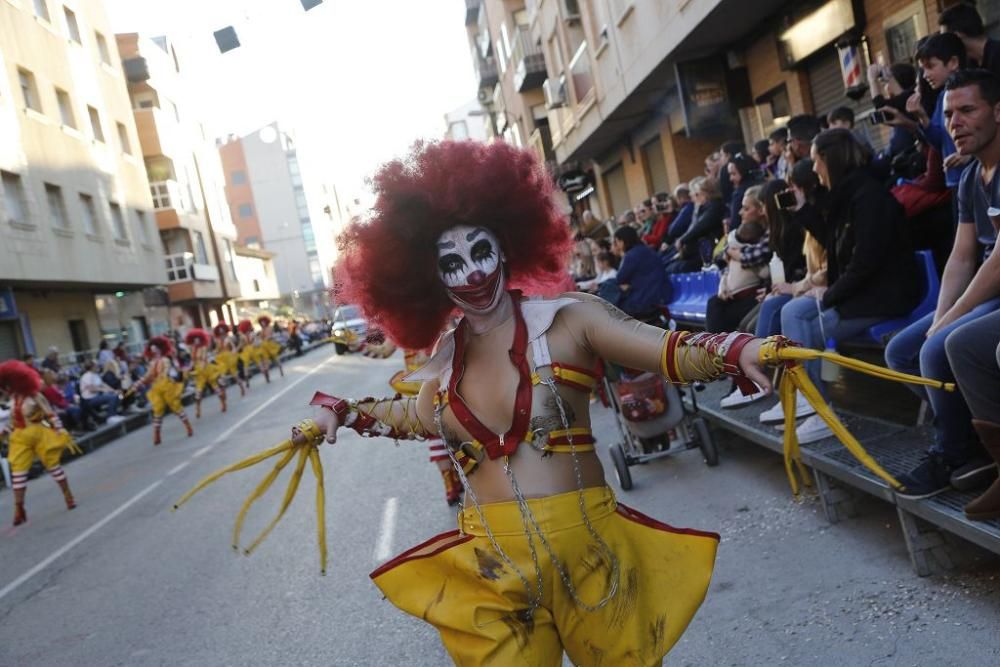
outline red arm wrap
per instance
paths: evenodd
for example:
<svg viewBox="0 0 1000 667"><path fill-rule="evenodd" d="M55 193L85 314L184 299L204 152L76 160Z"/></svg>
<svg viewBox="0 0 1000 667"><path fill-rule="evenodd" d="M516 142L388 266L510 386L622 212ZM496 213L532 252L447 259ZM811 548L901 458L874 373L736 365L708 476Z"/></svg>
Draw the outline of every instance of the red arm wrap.
<svg viewBox="0 0 1000 667"><path fill-rule="evenodd" d="M332 410L337 416L342 425L352 429L364 437L382 436L397 439L414 439L425 434L412 430L408 432L400 430L394 426L383 422L373 415L359 408L358 403L379 403L375 398L367 398L357 402L327 395L321 392L316 392L309 404L323 407Z"/></svg>
<svg viewBox="0 0 1000 667"><path fill-rule="evenodd" d="M688 336L681 341L681 345L701 348L721 362L721 368L722 372L733 377L735 383L743 395L749 395L757 391L756 385L746 377L739 365L740 354L745 346L755 338L752 334L738 332L714 334L703 332Z"/></svg>

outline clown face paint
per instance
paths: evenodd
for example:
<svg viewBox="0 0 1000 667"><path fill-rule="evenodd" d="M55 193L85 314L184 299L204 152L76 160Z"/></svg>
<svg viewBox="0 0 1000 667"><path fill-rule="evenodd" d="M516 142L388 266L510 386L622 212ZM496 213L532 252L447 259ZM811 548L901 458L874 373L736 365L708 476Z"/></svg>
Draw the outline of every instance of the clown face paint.
<svg viewBox="0 0 1000 667"><path fill-rule="evenodd" d="M506 282L503 273L503 257L498 239L486 228L459 225L444 232L437 241L439 275L454 303L464 310L483 312L491 311L499 302Z"/></svg>

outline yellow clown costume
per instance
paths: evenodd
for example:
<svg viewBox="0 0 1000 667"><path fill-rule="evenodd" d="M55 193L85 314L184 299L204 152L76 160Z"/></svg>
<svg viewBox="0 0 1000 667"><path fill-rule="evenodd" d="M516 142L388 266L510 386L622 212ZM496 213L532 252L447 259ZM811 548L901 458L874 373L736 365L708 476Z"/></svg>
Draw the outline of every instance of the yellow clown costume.
<svg viewBox="0 0 1000 667"><path fill-rule="evenodd" d="M221 404L221 412L226 412L227 408L225 390L220 381L221 373L220 367L209 358L209 346L212 339L207 332L199 328L193 328L185 335L185 342L190 347L192 365L190 375L194 382L195 390L196 419L201 417L201 400L206 387L219 396Z"/></svg>
<svg viewBox="0 0 1000 667"><path fill-rule="evenodd" d="M146 355L149 361L147 373L137 384L149 388L146 396L151 405L153 426L153 445L161 445L161 432L163 416L168 409L177 415L185 427L188 437L193 437L193 429L184 411L181 399L183 392L183 384L173 379L171 375L174 371L172 359L173 347L169 339L161 336L151 338L146 347Z"/></svg>
<svg viewBox="0 0 1000 667"><path fill-rule="evenodd" d="M220 377L228 376L239 385L241 396L245 396L246 388L244 381L239 372L239 357L235 349L235 344L230 334L230 327L224 323L220 323L213 328L215 365L218 369Z"/></svg>
<svg viewBox="0 0 1000 667"><path fill-rule="evenodd" d="M8 361L0 365L0 391L10 394L13 400L8 458L11 470L15 509L13 526L20 525L27 520L24 501L29 473L34 460L38 459L48 473L57 483L62 491L67 509L75 509L76 503L60 463L63 450L79 451L68 432L64 430L58 417L40 392L41 380L34 369L20 361Z"/></svg>
<svg viewBox="0 0 1000 667"><path fill-rule="evenodd" d="M280 359L281 345L273 338L274 332L271 319L265 315L261 315L258 319L261 328L257 335L254 347L257 362L263 373L266 381L270 383L270 376L269 372L271 365L276 365L281 376L284 376L283 369Z"/></svg>

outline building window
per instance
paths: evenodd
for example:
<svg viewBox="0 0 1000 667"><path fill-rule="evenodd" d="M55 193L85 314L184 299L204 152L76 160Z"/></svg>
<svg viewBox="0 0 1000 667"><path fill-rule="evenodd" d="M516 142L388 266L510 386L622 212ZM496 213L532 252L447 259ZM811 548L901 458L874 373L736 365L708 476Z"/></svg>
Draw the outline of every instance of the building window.
<svg viewBox="0 0 1000 667"><path fill-rule="evenodd" d="M49 22L50 18L46 0L34 0L33 4L34 8L34 12L37 17L44 19Z"/></svg>
<svg viewBox="0 0 1000 667"><path fill-rule="evenodd" d="M89 194L79 193L79 198L83 215L84 229L87 234L93 236L98 234L98 218L95 204L93 199Z"/></svg>
<svg viewBox="0 0 1000 667"><path fill-rule="evenodd" d="M233 185L242 185L246 183L246 172L241 170L236 170L231 173L231 181Z"/></svg>
<svg viewBox="0 0 1000 667"><path fill-rule="evenodd" d="M144 211L136 210L135 213L135 222L139 240L143 245L150 245L147 215Z"/></svg>
<svg viewBox="0 0 1000 667"><path fill-rule="evenodd" d="M239 216L241 218L249 218L253 216L253 208L251 204L240 204L238 208Z"/></svg>
<svg viewBox="0 0 1000 667"><path fill-rule="evenodd" d="M120 240L127 240L127 233L124 219L120 205L114 202L110 202L110 208L113 226L113 231L115 239Z"/></svg>
<svg viewBox="0 0 1000 667"><path fill-rule="evenodd" d="M129 142L127 129L124 123L116 122L118 137L121 151L126 154L131 154L130 142Z"/></svg>
<svg viewBox="0 0 1000 667"><path fill-rule="evenodd" d="M304 223L302 226L302 234L307 252L316 252L317 249L316 244L314 231L310 223Z"/></svg>
<svg viewBox="0 0 1000 667"><path fill-rule="evenodd" d="M2 192L7 222L20 223L24 224L28 222L26 212L26 208L21 177L17 174L5 171L0 171L0 182L2 182Z"/></svg>
<svg viewBox="0 0 1000 667"><path fill-rule="evenodd" d="M457 141L464 140L469 137L468 126L465 120L452 122L449 129L450 138Z"/></svg>
<svg viewBox="0 0 1000 667"><path fill-rule="evenodd" d="M30 71L22 68L18 68L18 75L24 107L38 112L42 112L34 76Z"/></svg>
<svg viewBox="0 0 1000 667"><path fill-rule="evenodd" d="M198 264L209 264L206 246L203 233L196 230L192 232L194 240L196 260Z"/></svg>
<svg viewBox="0 0 1000 667"><path fill-rule="evenodd" d="M70 225L67 216L65 204L60 187L46 182L44 185L50 217L53 226L60 229L68 229Z"/></svg>
<svg viewBox="0 0 1000 667"><path fill-rule="evenodd" d="M105 140L99 114L97 109L88 105L87 108L91 126L93 139L103 143Z"/></svg>
<svg viewBox="0 0 1000 667"><path fill-rule="evenodd" d="M261 290L259 281L257 279L253 279L252 284L253 282L253 291L258 294Z"/></svg>
<svg viewBox="0 0 1000 667"><path fill-rule="evenodd" d="M110 53L106 39L102 33L95 31L95 37L98 48L100 60L103 64L111 65L111 58Z"/></svg>
<svg viewBox="0 0 1000 667"><path fill-rule="evenodd" d="M70 8L64 7L67 32L70 39L82 45L82 41L76 15Z"/></svg>
<svg viewBox="0 0 1000 667"><path fill-rule="evenodd" d="M260 248L259 238L255 236L249 236L244 239L244 243L247 247L254 248Z"/></svg>
<svg viewBox="0 0 1000 667"><path fill-rule="evenodd" d="M57 88L55 90L57 102L60 114L62 125L76 129L76 124L71 101L67 92L61 89Z"/></svg>
<svg viewBox="0 0 1000 667"><path fill-rule="evenodd" d="M318 258L311 258L309 261L309 266L311 277L315 287L320 287L324 284L322 272Z"/></svg>
<svg viewBox="0 0 1000 667"><path fill-rule="evenodd" d="M234 252L232 243L229 239L225 239L225 259L229 269L231 278L234 280L238 279L235 266Z"/></svg>

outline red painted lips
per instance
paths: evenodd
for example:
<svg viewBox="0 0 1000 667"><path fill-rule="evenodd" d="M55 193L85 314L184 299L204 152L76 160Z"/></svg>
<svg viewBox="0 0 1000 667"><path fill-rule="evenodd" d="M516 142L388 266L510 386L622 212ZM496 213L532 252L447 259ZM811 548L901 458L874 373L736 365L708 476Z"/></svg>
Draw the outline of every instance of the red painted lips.
<svg viewBox="0 0 1000 667"><path fill-rule="evenodd" d="M488 307L496 298L502 274L502 265L499 265L495 271L477 282L479 284L448 288L449 291L458 302L476 310L482 310Z"/></svg>

